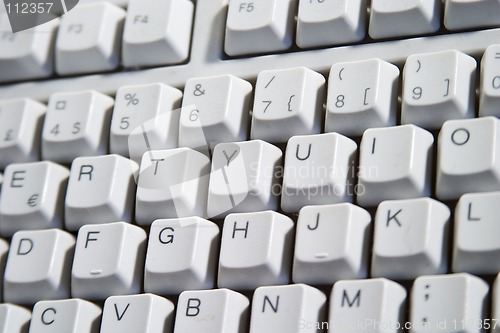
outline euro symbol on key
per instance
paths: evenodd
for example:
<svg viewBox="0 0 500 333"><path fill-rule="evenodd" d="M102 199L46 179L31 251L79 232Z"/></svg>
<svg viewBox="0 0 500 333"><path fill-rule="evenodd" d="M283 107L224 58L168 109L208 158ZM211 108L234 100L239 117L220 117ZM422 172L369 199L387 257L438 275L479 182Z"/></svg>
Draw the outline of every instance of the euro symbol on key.
<svg viewBox="0 0 500 333"><path fill-rule="evenodd" d="M37 200L39 195L37 194L33 194L28 200L27 202L28 206L33 207L35 207L37 204Z"/></svg>

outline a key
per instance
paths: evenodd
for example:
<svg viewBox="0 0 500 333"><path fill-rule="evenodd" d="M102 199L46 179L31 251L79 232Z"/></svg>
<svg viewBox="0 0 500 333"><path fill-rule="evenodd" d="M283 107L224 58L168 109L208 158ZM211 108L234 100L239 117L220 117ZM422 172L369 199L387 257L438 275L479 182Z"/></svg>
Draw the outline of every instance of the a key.
<svg viewBox="0 0 500 333"><path fill-rule="evenodd" d="M329 333L350 333L373 332L396 333L401 331L396 324L402 324L404 318L406 298L407 294L405 289L397 283L384 278L378 278L376 279L354 280L342 280L334 284L330 297L329 316Z"/></svg>
<svg viewBox="0 0 500 333"><path fill-rule="evenodd" d="M357 146L354 141L342 135L335 133L328 133L306 136L294 136L288 142L286 150L283 183L283 190L281 196L281 208L287 213L298 212L303 206L346 202L352 201L354 189L355 167L357 156Z"/></svg>
<svg viewBox="0 0 500 333"><path fill-rule="evenodd" d="M455 50L433 53L411 55L407 60L404 67L403 74L402 109L401 120L402 124L413 124L430 129L439 129L446 120L468 118L474 117L475 111L475 83L476 61L470 56Z"/></svg>
<svg viewBox="0 0 500 333"><path fill-rule="evenodd" d="M141 291L143 268L145 257L146 235L145 231L139 227L123 222L115 222L101 225L86 225L79 229L76 245L71 277L71 293L73 297L95 300L103 300L110 296L115 295L135 294Z"/></svg>
<svg viewBox="0 0 500 333"><path fill-rule="evenodd" d="M136 163L118 155L107 155L93 157L81 157L74 160L72 164L65 203L65 225L68 230L76 231L85 224L94 224L107 223L111 221L133 222L133 210L136 188L134 176L139 168Z"/></svg>
<svg viewBox="0 0 500 333"><path fill-rule="evenodd" d="M0 286L3 286L4 274L1 273L5 272L5 269L6 264L9 248L9 243L5 240L0 238ZM0 293L0 299L3 299L3 289ZM2 333L3 333L1 330L0 331ZM1 324L1 319L0 322Z"/></svg>
<svg viewBox="0 0 500 333"><path fill-rule="evenodd" d="M272 211L249 213L235 213L227 215L224 221L221 243L218 277L218 287L239 290L251 290L260 286L284 284L288 283L290 279L289 273L291 266L292 239L293 223L289 217Z"/></svg>
<svg viewBox="0 0 500 333"><path fill-rule="evenodd" d="M248 323L249 301L244 295L228 289L213 289L215 290L192 291L184 291L179 297L177 308L174 333L194 332L217 333L243 333L248 332Z"/></svg>
<svg viewBox="0 0 500 333"><path fill-rule="evenodd" d="M500 320L500 274L497 274L496 278L493 285L492 294L492 303L491 316L491 320L484 319L486 323L487 321L489 325L492 333L496 333L500 332L500 325L498 325L498 321Z"/></svg>
<svg viewBox="0 0 500 333"><path fill-rule="evenodd" d="M116 95L110 130L110 152L130 158L140 164L143 153L149 150L153 150L177 148L178 144L178 133L180 112L179 108L182 94L179 90L161 83L133 86L126 86L119 88Z"/></svg>
<svg viewBox="0 0 500 333"><path fill-rule="evenodd" d="M324 293L313 287L302 284L294 284L296 285L258 287L252 297L252 308L250 322L250 333L268 333L285 332L290 333L319 332L319 330L308 328L307 325L313 325L325 322L326 297Z"/></svg>
<svg viewBox="0 0 500 333"><path fill-rule="evenodd" d="M123 24L125 16L125 11L113 4L104 2L90 4L81 4L63 16L61 22L58 32L55 49L56 63L56 70L58 74L64 75L88 73L113 70L120 64L120 40L123 28Z"/></svg>
<svg viewBox="0 0 500 333"><path fill-rule="evenodd" d="M229 2L226 26L224 51L230 56L286 50L292 46L293 24L293 20L296 8L296 0L255 0L251 2L239 0Z"/></svg>
<svg viewBox="0 0 500 333"><path fill-rule="evenodd" d="M409 280L425 274L443 274L447 272L448 262L448 248L450 211L447 206L431 198L416 198L418 199L384 201L378 206L375 218L375 226L372 257L371 272L371 277L385 277L400 280Z"/></svg>
<svg viewBox="0 0 500 333"><path fill-rule="evenodd" d="M168 299L152 294L140 294L136 295L114 296L107 298L104 304L100 333L113 333L117 332L126 333L155 333L172 332L174 312L174 304Z"/></svg>
<svg viewBox="0 0 500 333"><path fill-rule="evenodd" d="M325 126L325 132L337 132L345 135L354 136L362 135L366 129L374 127L396 126L396 114L398 102L399 70L396 66L379 59L372 59L356 62L338 63L332 66L329 76L327 107Z"/></svg>
<svg viewBox="0 0 500 333"><path fill-rule="evenodd" d="M383 200L396 199L406 199L430 195L430 189L432 157L432 148L434 140L432 134L414 125L403 125L394 127L368 129L364 134L360 146L360 159L358 177L358 183L356 188L357 202L363 206L376 206Z"/></svg>
<svg viewBox="0 0 500 333"><path fill-rule="evenodd" d="M335 45L354 42L362 40L365 36L366 0L338 0L334 1L314 0L299 0L296 44L302 48Z"/></svg>
<svg viewBox="0 0 500 333"><path fill-rule="evenodd" d="M500 201L500 192L490 192L488 193L472 193L463 195L458 202L455 211L453 258L452 270L455 272L467 272L475 274L495 274L500 271L500 243L496 235L499 229L497 216L498 208Z"/></svg>
<svg viewBox="0 0 500 333"><path fill-rule="evenodd" d="M213 151L208 197L207 212L209 217L222 217L231 212L250 212L266 210L276 210L278 206L278 199L281 192L279 184L282 153L280 149L269 143L259 140L253 140L244 142L218 144Z"/></svg>
<svg viewBox="0 0 500 333"><path fill-rule="evenodd" d="M39 160L40 152L40 136L46 108L44 105L30 99L18 99L16 100L10 100L0 101L0 169L4 169L8 164L28 162Z"/></svg>
<svg viewBox="0 0 500 333"><path fill-rule="evenodd" d="M250 101L252 89L251 83L231 75L189 79L184 89L184 96L180 120L179 137L179 146L192 148L206 153L214 148L217 143L225 142L246 141L248 132Z"/></svg>
<svg viewBox="0 0 500 333"><path fill-rule="evenodd" d="M31 312L25 308L17 305L11 304L2 303L0 306L0 333L26 333L30 323L31 316Z"/></svg>
<svg viewBox="0 0 500 333"><path fill-rule="evenodd" d="M57 229L49 229L51 230L20 231L14 234L12 238L4 276L4 301L21 304L33 304L41 300L69 298L70 294L70 282L71 264L75 243L74 237L65 231Z"/></svg>
<svg viewBox="0 0 500 333"><path fill-rule="evenodd" d="M438 143L436 191L437 197L442 200L456 199L465 193L495 191L500 190L500 156L497 144L500 133L500 120L494 117L483 117L474 119L449 121L444 124L439 134Z"/></svg>
<svg viewBox="0 0 500 333"><path fill-rule="evenodd" d="M142 160L137 188L135 217L138 224L143 225L150 225L154 220L162 218L173 218L195 216L206 217L207 194L209 181L210 161L206 155L189 148L176 148L178 149L150 151L144 154Z"/></svg>
<svg viewBox="0 0 500 333"><path fill-rule="evenodd" d="M2 188L2 195L0 198L0 233L5 236L11 236L19 230L36 229L62 228L64 217L64 198L69 174L69 170L64 167L49 161L38 162L9 165L5 171L4 178L4 184Z"/></svg>
<svg viewBox="0 0 500 333"><path fill-rule="evenodd" d="M496 0L445 0L444 21L444 26L449 30L457 30L493 26L498 26L500 23L500 1Z"/></svg>
<svg viewBox="0 0 500 333"><path fill-rule="evenodd" d="M110 97L94 91L83 91L85 92L65 93L55 93L50 97L42 135L42 156L44 160L51 160L56 162L69 164L76 158L80 156L91 156L107 154L108 150L109 134L109 123L114 100Z"/></svg>
<svg viewBox="0 0 500 333"><path fill-rule="evenodd" d="M127 14L124 27L122 57L124 66L130 67L137 66L147 66L173 64L185 61L188 57L189 53L194 6L190 0L168 0L164 1L150 0L130 0L127 9Z"/></svg>
<svg viewBox="0 0 500 333"><path fill-rule="evenodd" d="M294 135L306 135L320 133L323 107L325 79L322 75L304 67L282 70L269 70L259 73L256 84L252 118L252 125L250 134L252 139L260 139L270 142L285 142Z"/></svg>
<svg viewBox="0 0 500 333"><path fill-rule="evenodd" d="M486 282L475 276L465 273L458 274L420 276L414 282L411 292L410 315L410 319L412 326L411 333L430 332L439 332L439 331L468 333L485 332L480 327L480 323L486 316L486 312L488 308L486 304L489 288Z"/></svg>
<svg viewBox="0 0 500 333"><path fill-rule="evenodd" d="M99 327L101 319L101 308L98 306L88 301L80 299L61 299L63 300L39 301L34 305L30 327L30 333L99 333Z"/></svg>
<svg viewBox="0 0 500 333"><path fill-rule="evenodd" d="M498 106L500 102L500 71L498 67L500 63L500 45L491 45L486 50L482 58L481 63L480 88L479 101L479 116L495 116L500 117L500 109Z"/></svg>
<svg viewBox="0 0 500 333"><path fill-rule="evenodd" d="M442 5L440 0L411 0L403 1L381 0L373 0L371 6L370 22L368 32L370 36L375 39L404 36L411 36L432 33L438 30L440 26L441 10Z"/></svg>
<svg viewBox="0 0 500 333"><path fill-rule="evenodd" d="M371 215L364 209L349 203L331 205L313 206L306 206L300 210L296 230L293 270L293 282L298 283L305 283L313 285L330 285L339 280L345 279L366 278L367 274L368 254L371 230Z"/></svg>
<svg viewBox="0 0 500 333"><path fill-rule="evenodd" d="M186 217L188 218L155 220L152 224L150 230L145 266L144 287L145 291L157 294L177 294L185 290L210 289L214 287L217 265L219 242L219 227L214 223L199 217Z"/></svg>

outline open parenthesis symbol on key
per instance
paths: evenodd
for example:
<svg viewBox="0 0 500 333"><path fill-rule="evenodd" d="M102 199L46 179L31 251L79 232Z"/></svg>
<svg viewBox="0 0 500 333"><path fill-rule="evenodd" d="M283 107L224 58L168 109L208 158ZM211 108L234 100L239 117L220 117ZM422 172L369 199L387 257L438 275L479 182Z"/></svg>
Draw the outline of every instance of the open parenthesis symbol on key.
<svg viewBox="0 0 500 333"><path fill-rule="evenodd" d="M340 80L343 80L342 75L342 74L345 69L344 66L339 72L339 74L338 75Z"/></svg>

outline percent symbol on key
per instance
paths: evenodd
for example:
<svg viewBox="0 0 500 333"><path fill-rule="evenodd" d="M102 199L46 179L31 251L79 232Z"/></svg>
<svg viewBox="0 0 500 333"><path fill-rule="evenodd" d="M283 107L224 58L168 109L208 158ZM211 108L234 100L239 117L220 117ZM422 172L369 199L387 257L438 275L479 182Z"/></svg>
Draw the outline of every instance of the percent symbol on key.
<svg viewBox="0 0 500 333"><path fill-rule="evenodd" d="M127 94L125 95L125 99L127 102L127 106L133 105L137 105L139 103L139 99L137 98L136 97L137 94L135 93L133 94Z"/></svg>

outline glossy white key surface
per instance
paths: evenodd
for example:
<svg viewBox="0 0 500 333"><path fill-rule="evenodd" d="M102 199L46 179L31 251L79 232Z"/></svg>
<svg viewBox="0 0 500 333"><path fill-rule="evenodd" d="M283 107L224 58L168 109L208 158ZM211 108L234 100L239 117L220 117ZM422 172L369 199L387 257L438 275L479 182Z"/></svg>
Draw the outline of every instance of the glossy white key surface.
<svg viewBox="0 0 500 333"><path fill-rule="evenodd" d="M158 333L171 332L173 326L174 314L174 304L168 299L152 294L140 294L136 295L114 296L107 298L104 304L100 333L113 333L117 332L128 333L134 333L138 332L149 333Z"/></svg>
<svg viewBox="0 0 500 333"><path fill-rule="evenodd" d="M107 155L93 157L82 157L75 159L72 163L65 202L65 225L68 230L76 231L85 224L94 224L107 223L111 221L133 222L133 206L136 188L134 177L138 167L136 163L118 155Z"/></svg>
<svg viewBox="0 0 500 333"><path fill-rule="evenodd" d="M497 142L500 135L500 120L494 117L485 117L476 119L448 121L444 124L439 134L438 143L436 193L437 197L442 200L457 199L463 194L471 192L483 192L500 190L500 147Z"/></svg>
<svg viewBox="0 0 500 333"><path fill-rule="evenodd" d="M425 130L413 125L403 125L395 127L368 129L363 135L360 147L359 178L356 192L358 205L366 206L374 206L386 199L404 199L430 195L433 135Z"/></svg>
<svg viewBox="0 0 500 333"><path fill-rule="evenodd" d="M308 332L309 333L320 332L314 327L307 327L306 323L320 323L325 320L326 298L325 294L316 288L302 284L294 284L296 285L278 286L270 286L257 288L252 298L252 309L250 321L250 333L273 333L277 332L300 333Z"/></svg>
<svg viewBox="0 0 500 333"><path fill-rule="evenodd" d="M248 333L249 301L244 295L228 289L216 289L214 290L192 291L186 291L181 294L178 301L174 333L195 332L218 333Z"/></svg>
<svg viewBox="0 0 500 333"><path fill-rule="evenodd" d="M189 148L176 148L178 149L150 151L144 154L142 159L137 189L135 218L137 223L141 225L149 225L155 220L161 218L171 218L195 216L206 217L207 193L209 181L210 159L203 154Z"/></svg>
<svg viewBox="0 0 500 333"><path fill-rule="evenodd" d="M282 153L280 149L270 143L259 140L253 140L244 142L218 144L215 148L212 155L212 167L210 177L207 210L209 217L223 217L231 212L251 212L269 209L273 210L277 209L280 192L279 181L281 174Z"/></svg>
<svg viewBox="0 0 500 333"><path fill-rule="evenodd" d="M214 288L218 256L219 242L219 227L214 223L199 217L188 217L177 219L162 219L154 221L150 228L149 239L145 264L144 287L145 291L157 294L176 294L185 290L204 289Z"/></svg>
<svg viewBox="0 0 500 333"><path fill-rule="evenodd" d="M17 305L4 303L0 305L0 333L26 333L29 327L30 323L31 316L31 312L25 308Z"/></svg>
<svg viewBox="0 0 500 333"><path fill-rule="evenodd" d="M231 75L223 75L214 77L189 79L184 88L184 98L182 104L182 110L179 127L179 146L185 146L205 152L214 148L216 144L223 142L231 142L247 140L249 121L250 100L252 89L251 83Z"/></svg>
<svg viewBox="0 0 500 333"><path fill-rule="evenodd" d="M455 50L450 50L437 53L417 54L408 57L403 72L403 83L401 120L402 124L409 123L431 129L439 129L446 120L454 119L471 118L475 116L475 85L476 61L470 56Z"/></svg>
<svg viewBox="0 0 500 333"><path fill-rule="evenodd" d="M99 225L86 225L79 229L76 245L71 277L71 296L92 300L103 300L112 295L122 295L139 293L141 288L145 256L146 234L144 230L136 226L121 222L117 222Z"/></svg>
<svg viewBox="0 0 500 333"><path fill-rule="evenodd" d="M442 274L447 272L449 254L448 249L450 211L447 206L431 198L416 198L418 199L384 201L378 206L376 215L372 257L371 272L371 277L385 277L400 280L412 279L424 274Z"/></svg>
<svg viewBox="0 0 500 333"><path fill-rule="evenodd" d="M4 178L4 183L0 200L0 232L2 235L9 236L20 230L58 228L62 228L64 217L64 199L69 173L68 169L52 162L46 161L41 162L37 162L9 165L5 171Z"/></svg>
<svg viewBox="0 0 500 333"><path fill-rule="evenodd" d="M39 159L40 155L40 135L46 108L43 104L37 102L30 99L18 99L16 100L6 100L0 102L0 168L4 168L11 163L18 163L35 161Z"/></svg>
<svg viewBox="0 0 500 333"><path fill-rule="evenodd" d="M371 59L366 61L337 63L333 65L330 71L328 85L328 94L325 127L325 132L336 132L346 135L355 136L362 135L366 129L374 127L396 126L397 98L399 83L399 69L395 66L379 59Z"/></svg>
<svg viewBox="0 0 500 333"><path fill-rule="evenodd" d="M297 25L297 33L296 42L299 47L303 48L341 44L358 41L364 38L365 34L365 22L367 1L363 0L337 0L333 1L315 0L300 0L298 8Z"/></svg>
<svg viewBox="0 0 500 333"><path fill-rule="evenodd" d="M99 329L101 317L101 308L93 303L80 299L61 299L63 300L43 301L39 301L34 305L33 310L29 333L99 333Z"/></svg>
<svg viewBox="0 0 500 333"><path fill-rule="evenodd" d="M9 244L6 240L2 239L0 239L0 272L5 272L5 268L8 254L9 250ZM0 274L0 285L3 286L3 280L4 274ZM0 297L2 297L3 293L3 289L1 294L0 292ZM1 331L0 331L0 332L4 333Z"/></svg>
<svg viewBox="0 0 500 333"><path fill-rule="evenodd" d="M229 1L226 26L224 50L228 54L233 56L247 54L284 50L290 48L292 44L293 24L293 19L296 9L296 0L257 0L250 2L242 0Z"/></svg>
<svg viewBox="0 0 500 333"><path fill-rule="evenodd" d="M438 332L442 330L448 332L461 332L465 333L482 332L480 324L486 317L488 307L486 303L489 289L488 284L478 277L465 273L458 274L436 275L421 276L415 280L411 291L410 320L412 324L412 333L427 332Z"/></svg>
<svg viewBox="0 0 500 333"><path fill-rule="evenodd" d="M288 283L290 279L289 273L291 265L292 253L292 234L293 222L289 217L272 211L250 213L235 213L227 215L223 224L219 263L218 280L218 288L228 288L238 290L250 290L265 285L275 285Z"/></svg>
<svg viewBox="0 0 500 333"><path fill-rule="evenodd" d="M76 158L80 156L87 156L102 155L108 153L109 133L109 123L114 100L110 97L94 91L81 91L83 92L65 93L56 93L51 96L48 105L46 117L44 123L42 137L42 158L62 163L70 163Z"/></svg>
<svg viewBox="0 0 500 333"><path fill-rule="evenodd" d="M444 26L449 30L458 30L472 28L492 26L496 26L500 25L500 0L446 0L444 4L445 5L444 16Z"/></svg>
<svg viewBox="0 0 500 333"><path fill-rule="evenodd" d="M357 146L354 141L342 135L335 133L328 133L306 136L294 136L288 142L285 156L283 184L281 198L281 207L286 213L298 212L303 206L345 202L351 201L354 194L355 171L354 167L357 157Z"/></svg>
<svg viewBox="0 0 500 333"><path fill-rule="evenodd" d="M18 231L12 238L4 276L4 301L22 304L33 304L40 300L70 298L70 287L71 265L75 243L74 237L67 232L57 229L49 230L25 231Z"/></svg>
<svg viewBox="0 0 500 333"><path fill-rule="evenodd" d="M119 65L120 57L120 39L122 35L123 25L125 14L124 10L110 3L102 2L88 4L81 4L63 16L58 32L55 50L56 56L56 70L58 74L63 75L88 73L113 70Z"/></svg>
<svg viewBox="0 0 500 333"><path fill-rule="evenodd" d="M494 274L500 271L500 262L499 258L500 248L500 242L496 236L498 227L498 205L500 202L500 192L488 192L486 193L472 193L463 195L458 202L455 211L453 261L452 271L457 272L467 272L475 274Z"/></svg>
<svg viewBox="0 0 500 333"><path fill-rule="evenodd" d="M371 218L368 212L362 208L349 203L331 205L307 206L300 210L296 228L294 257L292 278L295 283L306 283L312 285L329 285L338 280L360 278L367 278L368 253L371 229Z"/></svg>
<svg viewBox="0 0 500 333"><path fill-rule="evenodd" d="M191 38L191 32L194 4L188 0L169 0L165 1L149 0L130 0L128 5L123 36L123 47L122 51L123 65L128 67L135 66L145 66L169 64L173 64L185 61L188 57Z"/></svg>
<svg viewBox="0 0 500 333"><path fill-rule="evenodd" d="M285 142L294 135L303 135L320 133L325 79L321 74L303 67L283 70L269 70L260 72L257 79L252 117L252 125L250 135L252 139L260 139L270 142Z"/></svg>
<svg viewBox="0 0 500 333"><path fill-rule="evenodd" d="M500 109L498 106L500 102L500 70L498 66L500 63L500 45L492 45L486 49L481 60L480 91L479 98L479 116L495 116L500 117Z"/></svg>

